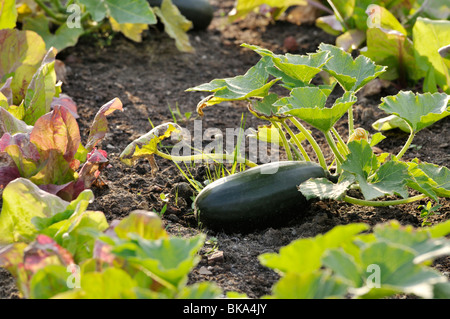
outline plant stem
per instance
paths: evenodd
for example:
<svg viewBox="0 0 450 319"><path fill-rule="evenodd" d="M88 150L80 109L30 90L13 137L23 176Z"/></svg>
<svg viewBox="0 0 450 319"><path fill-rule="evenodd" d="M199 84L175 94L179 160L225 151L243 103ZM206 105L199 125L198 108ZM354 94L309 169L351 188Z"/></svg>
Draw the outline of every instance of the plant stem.
<svg viewBox="0 0 450 319"><path fill-rule="evenodd" d="M56 7L59 12L63 13L67 13L66 9L64 8L59 0L52 0L53 5Z"/></svg>
<svg viewBox="0 0 450 319"><path fill-rule="evenodd" d="M332 131L343 151L345 156L347 156L350 152L347 145L345 143L340 135L337 130L336 130L333 126Z"/></svg>
<svg viewBox="0 0 450 319"><path fill-rule="evenodd" d="M351 204L355 204L365 206L383 207L388 206L394 205L405 204L420 200L426 198L427 196L423 194L415 196L404 199L396 200L383 201L379 201L363 200L355 198L348 196L346 196L342 199L346 202Z"/></svg>
<svg viewBox="0 0 450 319"><path fill-rule="evenodd" d="M350 107L349 111L348 109L348 124L349 136L351 136L353 134L354 130L354 120L353 111L353 107Z"/></svg>
<svg viewBox="0 0 450 319"><path fill-rule="evenodd" d="M313 148L318 158L319 162L323 169L328 170L324 156L319 146L315 140L312 136L300 122L294 117L289 117L290 121L304 134L306 138Z"/></svg>
<svg viewBox="0 0 450 319"><path fill-rule="evenodd" d="M274 121L271 121L271 122L278 130L282 140L286 153L288 160L293 160L293 157L291 152L290 145L289 145L285 135L279 123Z"/></svg>
<svg viewBox="0 0 450 319"><path fill-rule="evenodd" d="M282 123L285 128L293 139L295 143L299 149L303 156L306 161L311 161L308 155L295 134L292 131L285 121L282 121Z"/></svg>
<svg viewBox="0 0 450 319"><path fill-rule="evenodd" d="M47 15L55 20L60 24L66 22L64 21L66 20L61 18L63 17L59 16L48 7L40 0L35 0L36 4L43 9L43 10Z"/></svg>
<svg viewBox="0 0 450 319"><path fill-rule="evenodd" d="M182 162L199 160L208 160L206 159L215 160L226 160L230 162L230 163L234 163L235 160L242 163L250 167L254 167L258 166L257 164L244 158L238 157L236 159L234 155L224 154L200 154L188 156L172 156L164 153L156 149L155 154L163 158L174 161L178 162Z"/></svg>
<svg viewBox="0 0 450 319"><path fill-rule="evenodd" d="M339 164L343 163L344 161L344 159L340 153L332 136L330 131L329 131L325 133L324 134L328 144L333 152L335 156L338 163Z"/></svg>
<svg viewBox="0 0 450 319"><path fill-rule="evenodd" d="M410 146L415 136L415 132L410 127L411 132L408 139L405 144L401 150L397 155L397 159L400 160L400 159L405 153Z"/></svg>

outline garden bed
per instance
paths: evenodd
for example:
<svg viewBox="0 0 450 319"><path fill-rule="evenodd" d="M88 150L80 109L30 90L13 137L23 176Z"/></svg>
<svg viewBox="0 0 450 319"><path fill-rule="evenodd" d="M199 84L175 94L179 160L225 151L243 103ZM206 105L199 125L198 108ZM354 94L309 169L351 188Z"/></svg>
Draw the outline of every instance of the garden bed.
<svg viewBox="0 0 450 319"><path fill-rule="evenodd" d="M81 136L87 136L89 127L99 107L116 96L123 102L124 112L115 112L108 117L110 131L101 145L108 153L111 166L103 171L102 180L92 188L96 198L89 208L104 212L109 221L127 216L131 211L139 209L160 212L165 204L159 194L169 194L168 206L162 218L169 233L174 236L187 236L206 231L207 240L200 253L203 258L190 275L189 282L214 281L225 291L234 291L247 294L251 298L258 298L270 293L272 285L280 278L275 272L261 265L257 258L261 253L274 252L296 239L324 233L337 225L362 222L374 225L395 219L401 223L421 227L422 220L418 206L426 204L426 200L393 207L365 207L332 201L314 201L305 213L285 227L277 229L271 228L247 234L225 234L198 228L192 210L192 190L176 166L168 160L156 158L160 170L153 176L147 160L140 160L134 167L128 167L119 161L119 155L130 142L149 131L152 123L156 125L173 120L169 107L174 111L178 104L182 114L192 112L192 118L178 118L178 124L192 132L197 104L204 96L200 93L185 92L186 89L219 78L231 77L244 73L260 59L257 53L239 46L243 43L258 45L278 53L284 53L291 48L291 53L304 54L315 51L321 42L334 44L334 38L308 22L298 25L282 20L273 23L262 17L252 14L242 21L231 24L226 24L226 16L232 8L234 1L211 1L215 8L215 16L208 30L190 32L190 38L196 53L180 53L166 33L152 27L141 43L133 43L118 34L110 44L91 38L83 38L76 47L67 49L58 57L66 63L67 73L63 92L72 97L78 106ZM450 118L446 117L434 125L421 131L414 140L415 145L405 154L405 158L416 158L450 168ZM384 113L378 109L381 97L399 92L393 84L371 92L364 90L358 92L358 101L355 110L355 122L370 132L375 132L370 125ZM250 115L244 103L231 103L227 106L219 105L206 109L202 122L203 129L218 128L224 132L226 128L238 128L242 114ZM377 146L384 151L395 153L399 151L408 135L395 129ZM0 298L15 298L17 294L12 277L4 270L0 270ZM450 199L442 199L439 213L429 220L435 224L450 218ZM448 276L450 271L450 257L435 260L434 267ZM190 169L196 180L203 181L207 178L205 166L198 165ZM245 128L268 124L248 115ZM299 46L286 48L284 40L292 35ZM344 117L338 129L346 136L347 124ZM326 145L326 141L312 129L314 135L319 143Z"/></svg>

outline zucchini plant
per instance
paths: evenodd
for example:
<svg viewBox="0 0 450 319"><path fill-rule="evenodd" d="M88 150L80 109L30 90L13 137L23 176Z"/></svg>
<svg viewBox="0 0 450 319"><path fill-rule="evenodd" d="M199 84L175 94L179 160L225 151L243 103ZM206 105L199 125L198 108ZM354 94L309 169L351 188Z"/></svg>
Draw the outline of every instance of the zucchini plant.
<svg viewBox="0 0 450 319"><path fill-rule="evenodd" d="M231 101L246 101L249 112L258 118L269 122L270 126L260 126L255 136L261 138L267 137L268 131L273 131L280 136L280 144L284 147L288 161L297 160L319 164L324 171L323 175L297 179L298 190L307 199L335 200L364 206L386 206L404 204L428 198L439 204L439 197L450 197L450 169L416 159L405 160L404 157L414 138L420 131L450 114L448 106L450 96L444 93L415 93L411 91L400 91L397 95L383 97L379 108L402 123L408 130L410 136L397 154L384 153L376 155L372 148L386 137L379 132L372 135L362 128L354 126L353 107L357 100L356 93L368 83L385 72L387 67L377 65L365 56L352 57L349 53L335 46L321 43L317 52L304 55L287 54L282 55L254 45L242 44L262 56L260 60L244 74L232 78L218 79L186 90L191 92L198 91L212 93L198 104L197 111L202 117L205 108ZM188 161L198 159L229 159L234 156L227 154L201 154L190 156L172 156L158 150L158 143L181 129L176 123L164 123L130 144L119 157L129 166L138 158L147 157L156 169L155 154L174 161ZM327 161L322 150L307 125L324 136L333 158ZM348 136L342 136L335 126L346 114L348 125ZM242 206L257 207L256 190L247 194L247 200L242 200ZM332 81L316 85L311 83L313 79L317 79L320 72L327 74ZM280 97L274 88L275 83L288 90L289 95ZM244 158L237 158L240 162L254 168L257 164ZM306 152L304 142L312 145L313 155ZM234 196L242 196L240 188L235 188ZM357 190L361 194L357 196L350 195L350 190ZM341 91L342 95L334 100L330 97ZM266 201L276 200L267 195ZM230 218L231 223L238 221ZM385 199L389 196L398 198ZM340 91L335 87L339 84Z"/></svg>
<svg viewBox="0 0 450 319"><path fill-rule="evenodd" d="M294 143L284 143L288 159L292 159L292 149L297 148L296 153L303 154L303 161L312 161L310 154L306 153L302 143L296 143L295 134L287 123L289 122L306 136L304 141L310 143L321 166L326 170L330 170L330 164L335 163L335 172L339 177L336 183L324 178L313 178L299 184L299 191L307 198L334 199L356 204L374 206L386 206L412 202L428 197L438 202L438 197L448 197L450 193L450 169L415 159L406 162L403 158L416 134L424 128L449 115L448 103L450 98L446 93L429 93L421 94L408 91L400 91L397 95L384 97L378 108L402 121L409 131L409 137L400 151L396 154L383 153L376 155L371 148L386 137L379 133L369 136L368 132L361 128L356 129L353 117L353 106L357 99L356 94L363 86L386 71L386 67L377 65L367 57L359 56L354 60L350 54L335 46L321 43L317 52L303 56L289 54L279 55L260 47L244 44L243 46L251 49L262 56L259 62L243 76L212 81L187 90L213 92L210 96L200 103L199 110L226 101L242 100L247 101L250 112L259 118L269 121L273 127L286 136L292 136ZM332 163L326 162L322 150L302 122L305 122L322 133L334 156ZM311 80L321 71L329 74L335 81L331 84L317 85L311 84ZM348 135L346 139L337 131L335 125L346 113L348 122ZM269 91L276 82L289 91L289 95L282 97ZM329 97L337 82L343 90L343 95L332 102ZM360 189L363 198L355 198L346 193L351 189ZM400 196L398 200L377 200L388 196ZM409 196L409 190L415 190L419 195Z"/></svg>

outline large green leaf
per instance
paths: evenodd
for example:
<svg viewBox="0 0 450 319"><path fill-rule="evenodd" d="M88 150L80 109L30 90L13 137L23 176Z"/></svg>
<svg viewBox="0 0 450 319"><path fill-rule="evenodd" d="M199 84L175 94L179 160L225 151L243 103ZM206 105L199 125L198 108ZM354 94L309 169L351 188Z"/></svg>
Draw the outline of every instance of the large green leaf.
<svg viewBox="0 0 450 319"><path fill-rule="evenodd" d="M57 265L49 265L45 267L40 269L35 273L31 279L30 284L30 299L51 299L54 295L68 291L70 289L67 284L67 280L70 274L67 270L67 266Z"/></svg>
<svg viewBox="0 0 450 319"><path fill-rule="evenodd" d="M450 94L450 74L449 67L445 62L444 58L439 54L438 50L450 43L450 21L440 20L432 20L419 17L413 27L413 36L415 55L418 65L427 75L424 82L424 90L433 93L437 91L436 85L440 86L442 90L449 94Z"/></svg>
<svg viewBox="0 0 450 319"><path fill-rule="evenodd" d="M90 14L92 19L97 22L101 21L106 17L107 13L107 9L105 5L105 1L101 0L78 0L86 7L86 11Z"/></svg>
<svg viewBox="0 0 450 319"><path fill-rule="evenodd" d="M319 52L306 55L295 55L291 54L281 55L275 54L269 50L253 45L243 44L243 46L253 50L263 57L267 56L271 58L275 66L280 70L290 77L299 80L304 83L309 83L315 75L322 71L322 67L329 59L329 53L326 51Z"/></svg>
<svg viewBox="0 0 450 319"><path fill-rule="evenodd" d="M134 292L134 288L138 287L138 284L126 271L119 268L108 268L102 272L93 272L81 273L81 288L67 291L53 296L54 299L122 299L137 298Z"/></svg>
<svg viewBox="0 0 450 319"><path fill-rule="evenodd" d="M262 98L266 96L269 90L279 79L274 79L268 82L269 74L266 69L268 57L261 59L258 63L247 71L245 75L241 75L231 78L219 79L215 79L210 82L185 90L188 91L196 91L213 92L215 95L204 104L208 105L212 105L220 103L224 101L239 100L244 100L253 97L258 97Z"/></svg>
<svg viewBox="0 0 450 319"><path fill-rule="evenodd" d="M366 200L370 200L387 195L399 195L404 198L408 197L407 187L407 183L409 176L407 165L403 163L395 161L389 161L380 166L379 165L377 158L369 144L364 140L359 141L353 141L348 144L350 153L342 164L342 169L354 175Z"/></svg>
<svg viewBox="0 0 450 319"><path fill-rule="evenodd" d="M415 94L410 91L402 91L394 96L389 96L382 98L382 102L379 106L379 108L390 114L394 114L407 122L413 131L417 132L426 127L431 125L450 114L450 113L447 109L447 105L450 99L450 96L444 93L435 93Z"/></svg>
<svg viewBox="0 0 450 319"><path fill-rule="evenodd" d="M116 255L124 258L132 265L139 267L143 267L155 275L161 280L170 284L175 288L179 288L186 283L187 276L191 270L198 262L200 257L196 255L203 244L204 240L204 235L198 235L194 237L186 239L182 238L163 238L156 240L146 240L137 235L129 234L135 243L132 246L128 241L121 245L120 244L113 247L112 252Z"/></svg>
<svg viewBox="0 0 450 319"><path fill-rule="evenodd" d="M287 114L298 117L318 129L323 132L328 132L356 101L356 95L352 92L347 92L340 98L335 101L331 108L325 107L326 102L329 94L328 90L323 90L317 87L303 87L293 89L289 97L281 99L273 105L280 107L279 112L281 114Z"/></svg>
<svg viewBox="0 0 450 319"><path fill-rule="evenodd" d="M282 273L294 272L299 274L312 272L318 270L321 266L321 258L323 253L328 249L340 247L348 247L351 243L354 237L362 231L367 230L368 226L364 224L350 224L337 226L325 234L310 238L299 239L292 242L288 245L281 248L279 253L266 253L259 256L259 261L265 266L274 269Z"/></svg>
<svg viewBox="0 0 450 319"><path fill-rule="evenodd" d="M428 268L414 263L415 253L406 247L399 246L391 243L381 242L375 242L364 248L361 253L362 266L361 268L365 270L372 265L375 265L375 270L379 275L379 283L382 288L394 291L407 293L411 293L424 298L432 298L432 286L437 283L442 282L447 282L446 278L442 276L437 272ZM360 297L366 298L370 298L374 295L381 298L377 287L369 287L370 289Z"/></svg>
<svg viewBox="0 0 450 319"><path fill-rule="evenodd" d="M269 297L279 299L317 299L338 298L342 298L346 295L348 286L341 280L337 279L328 273L320 272L314 272L298 273L288 273L275 284L273 288L273 294Z"/></svg>
<svg viewBox="0 0 450 319"><path fill-rule="evenodd" d="M417 264L436 259L442 256L450 254L450 240L443 238L432 238L428 230L429 229L416 229L411 226L402 226L397 222L392 222L387 225L382 226L380 225L374 228L374 233L377 239L404 246L413 250L415 254L413 262Z"/></svg>
<svg viewBox="0 0 450 319"><path fill-rule="evenodd" d="M376 65L373 61L366 57L361 55L354 60L349 53L333 45L321 43L319 47L319 51L328 51L332 57L325 65L323 69L332 75L346 91L357 91L363 87L366 84L386 71L386 67L384 66Z"/></svg>
<svg viewBox="0 0 450 319"><path fill-rule="evenodd" d="M59 52L68 47L74 46L78 41L79 38L85 31L82 26L72 28L66 23L63 24L53 33L50 31L48 18L45 15L41 14L39 15L25 18L23 22L23 28L26 30L30 30L35 32L39 34L45 42L47 50L53 47Z"/></svg>
<svg viewBox="0 0 450 319"><path fill-rule="evenodd" d="M168 235L163 226L161 219L155 213L144 211L132 211L130 215L121 220L114 228L114 230L118 237L122 239L129 239L129 234L136 234L145 239L150 240L154 240L162 238L167 238Z"/></svg>
<svg viewBox="0 0 450 319"><path fill-rule="evenodd" d="M178 8L173 4L171 0L163 0L160 8L156 7L154 8L155 12L165 27L165 31L170 37L174 39L177 47L180 51L185 52L194 52L195 50L191 45L189 41L189 37L186 32L191 29L193 25L191 21L187 20L180 12Z"/></svg>
<svg viewBox="0 0 450 319"><path fill-rule="evenodd" d="M336 200L341 200L346 193L349 188L355 181L355 177L351 174L344 172L339 178L338 183L333 183L328 179L324 178L320 178L310 179L303 183L299 185L298 189L302 194L307 199L317 198L321 200L329 199Z"/></svg>

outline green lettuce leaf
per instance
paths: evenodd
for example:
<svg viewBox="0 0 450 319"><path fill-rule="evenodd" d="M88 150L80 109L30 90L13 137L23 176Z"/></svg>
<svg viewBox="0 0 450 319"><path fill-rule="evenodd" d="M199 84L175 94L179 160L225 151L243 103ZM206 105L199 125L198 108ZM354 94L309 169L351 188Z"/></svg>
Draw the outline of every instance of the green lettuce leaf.
<svg viewBox="0 0 450 319"><path fill-rule="evenodd" d="M432 93L437 92L437 85L445 92L450 94L450 74L449 67L445 62L444 58L439 53L439 49L449 44L450 42L450 21L440 20L432 20L419 17L413 27L413 36L415 55L418 66L426 73L424 84L424 91L430 92Z"/></svg>
<svg viewBox="0 0 450 319"><path fill-rule="evenodd" d="M35 217L47 218L61 212L65 211L69 203L56 196L41 190L35 184L28 180L23 178L18 178L7 185L3 192L3 204L0 216L0 243L6 244L21 241L30 242L38 232L31 220Z"/></svg>
<svg viewBox="0 0 450 319"><path fill-rule="evenodd" d="M405 83L408 80L416 81L424 77L425 73L418 66L414 54L413 42L403 33L396 31L377 28L371 28L367 30L367 50L360 53L369 58L379 65L387 66L386 72L380 75L380 79L391 80L399 79Z"/></svg>

